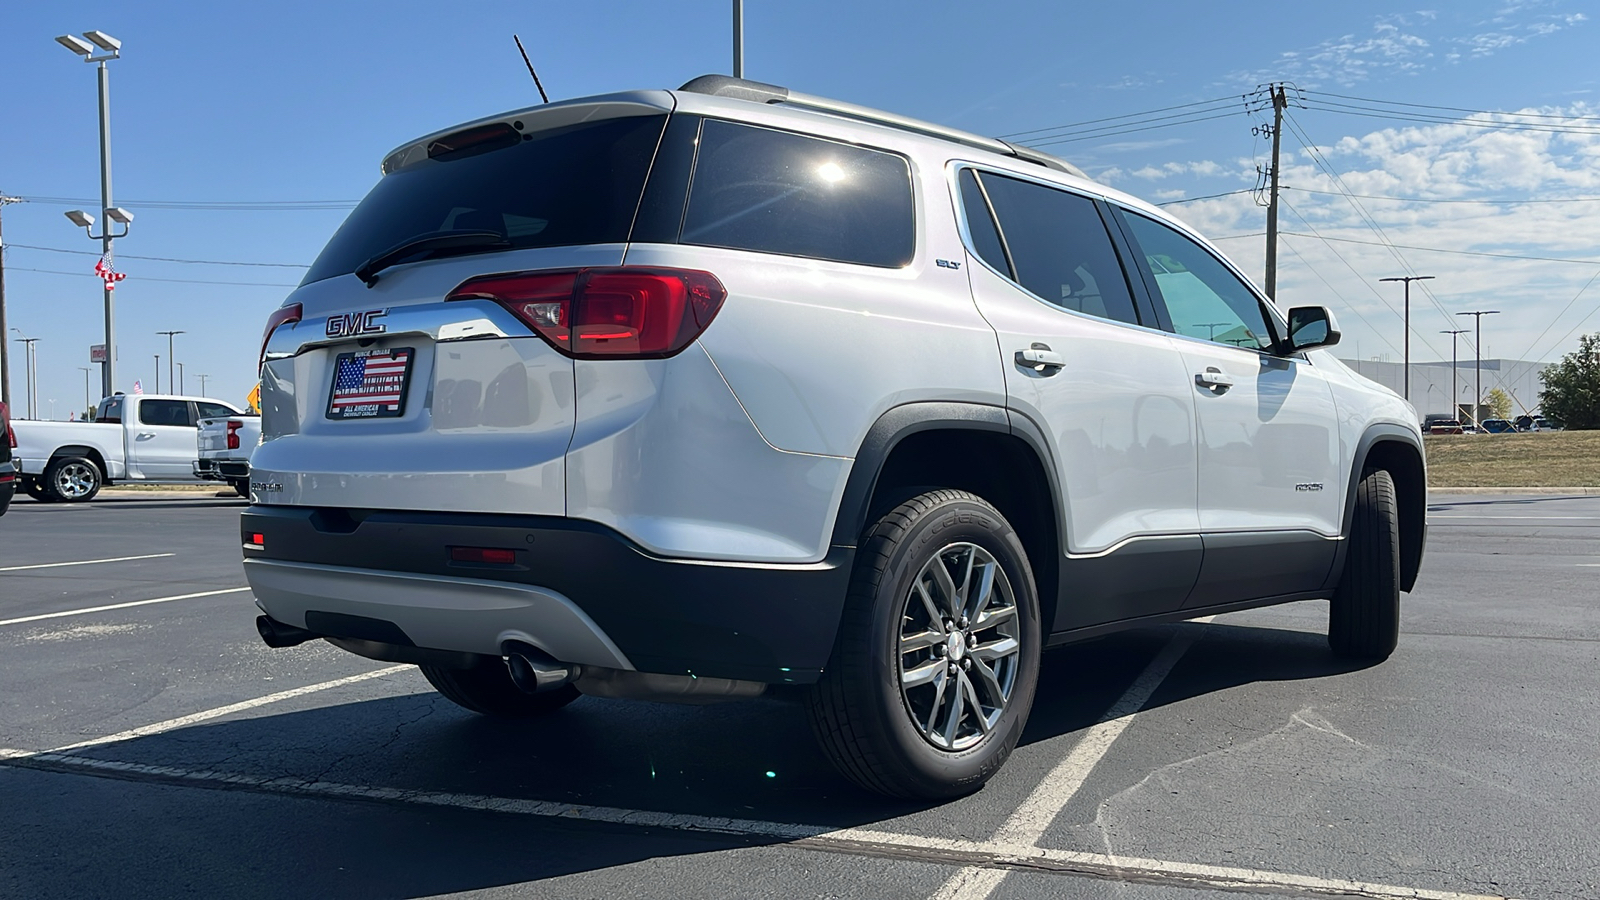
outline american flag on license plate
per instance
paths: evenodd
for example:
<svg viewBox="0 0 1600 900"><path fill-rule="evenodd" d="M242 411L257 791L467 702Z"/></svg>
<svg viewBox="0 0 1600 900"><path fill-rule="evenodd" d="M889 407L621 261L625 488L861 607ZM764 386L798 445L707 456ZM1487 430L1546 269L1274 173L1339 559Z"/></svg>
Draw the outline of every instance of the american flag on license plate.
<svg viewBox="0 0 1600 900"><path fill-rule="evenodd" d="M398 412L402 401L405 375L411 352L408 348L365 355L342 356L338 359L330 408L334 411L347 410L353 412L353 407L373 406L378 409Z"/></svg>

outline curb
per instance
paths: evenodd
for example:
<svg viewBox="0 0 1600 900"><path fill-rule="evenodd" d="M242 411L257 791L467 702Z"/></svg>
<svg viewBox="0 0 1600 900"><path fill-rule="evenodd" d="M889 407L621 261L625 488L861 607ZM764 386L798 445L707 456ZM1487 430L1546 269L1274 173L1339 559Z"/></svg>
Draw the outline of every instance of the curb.
<svg viewBox="0 0 1600 900"><path fill-rule="evenodd" d="M1428 494L1489 494L1556 495L1600 495L1600 487L1442 487L1429 485Z"/></svg>

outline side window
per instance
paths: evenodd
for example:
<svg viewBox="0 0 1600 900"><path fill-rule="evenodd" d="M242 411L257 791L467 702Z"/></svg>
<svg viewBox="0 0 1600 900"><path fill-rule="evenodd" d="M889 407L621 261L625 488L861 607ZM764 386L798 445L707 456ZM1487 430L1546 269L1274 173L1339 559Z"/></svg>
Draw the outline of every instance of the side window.
<svg viewBox="0 0 1600 900"><path fill-rule="evenodd" d="M1273 343L1272 333L1256 295L1223 263L1208 250L1174 229L1135 213L1125 212L1125 218L1149 266L1160 301L1165 303L1176 334L1257 350L1269 349Z"/></svg>
<svg viewBox="0 0 1600 900"><path fill-rule="evenodd" d="M198 418L232 417L240 415L233 410L220 404L196 401Z"/></svg>
<svg viewBox="0 0 1600 900"><path fill-rule="evenodd" d="M1014 276L988 205L980 187L974 169L963 169L959 177L961 198L966 223L975 250L981 259L997 270L1010 277Z"/></svg>
<svg viewBox="0 0 1600 900"><path fill-rule="evenodd" d="M716 120L705 120L680 239L681 243L749 250L892 268L910 263L916 245L909 163L902 157L885 152L774 130Z"/></svg>
<svg viewBox="0 0 1600 900"><path fill-rule="evenodd" d="M1139 324L1127 279L1095 202L1083 196L1029 182L984 172L980 177L998 219L1000 233L1015 272L1014 280L1044 300L1062 308L1102 318Z"/></svg>
<svg viewBox="0 0 1600 900"><path fill-rule="evenodd" d="M139 405L139 419L142 424L162 426L190 426L188 401L176 400L150 399L142 401Z"/></svg>

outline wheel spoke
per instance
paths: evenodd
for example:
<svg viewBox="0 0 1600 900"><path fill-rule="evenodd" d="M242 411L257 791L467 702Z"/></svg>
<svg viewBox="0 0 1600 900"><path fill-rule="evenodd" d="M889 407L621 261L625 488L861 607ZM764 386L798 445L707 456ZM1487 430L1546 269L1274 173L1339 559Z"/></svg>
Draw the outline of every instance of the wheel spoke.
<svg viewBox="0 0 1600 900"><path fill-rule="evenodd" d="M954 619L959 619L961 612L959 604L959 592L941 557L935 557L928 566L932 571L938 590L943 596L944 615Z"/></svg>
<svg viewBox="0 0 1600 900"><path fill-rule="evenodd" d="M983 564L979 575L976 596L968 595L966 605L968 618L976 621L985 610L992 598L997 564L991 561Z"/></svg>
<svg viewBox="0 0 1600 900"><path fill-rule="evenodd" d="M1002 659L1018 652L1021 644L1013 637L1002 637L1001 639L991 642L977 645L970 651L970 655L980 660L991 661Z"/></svg>
<svg viewBox="0 0 1600 900"><path fill-rule="evenodd" d="M965 671L958 670L957 676L961 693L971 704L975 717L980 729L985 735L990 732L991 726L979 700L972 682Z"/></svg>
<svg viewBox="0 0 1600 900"><path fill-rule="evenodd" d="M910 669L903 670L901 680L903 689L909 689L922 686L934 681L937 675L945 670L947 663L941 659L936 659Z"/></svg>
<svg viewBox="0 0 1600 900"><path fill-rule="evenodd" d="M900 642L900 652L903 654L943 644L947 638L938 630L926 630L908 635L902 635Z"/></svg>
<svg viewBox="0 0 1600 900"><path fill-rule="evenodd" d="M967 546L964 551L966 556L966 562L963 568L963 575L957 598L956 606L959 611L961 617L967 616L970 605L972 579L974 568L978 566L976 548L972 546Z"/></svg>
<svg viewBox="0 0 1600 900"><path fill-rule="evenodd" d="M986 609L975 621L972 627L972 632L977 632L991 628L1012 620L1016 618L1016 606L1006 606L997 608Z"/></svg>
<svg viewBox="0 0 1600 900"><path fill-rule="evenodd" d="M989 705L997 709L1002 709L1006 701L1005 693L998 680L996 673L986 662L980 659L975 659L973 669L978 676L978 681L983 687L990 700Z"/></svg>
<svg viewBox="0 0 1600 900"><path fill-rule="evenodd" d="M958 685L957 689L950 692L950 704L951 710L942 733L946 746L953 748L965 710L964 701L964 693ZM960 678L961 670L957 669L957 677Z"/></svg>
<svg viewBox="0 0 1600 900"><path fill-rule="evenodd" d="M926 723L923 728L924 732L932 732L939 714L943 707L943 703L948 681L948 677L945 668L941 666L933 681L935 688L935 694Z"/></svg>
<svg viewBox="0 0 1600 900"><path fill-rule="evenodd" d="M929 594L926 586L919 575L915 585L916 592L921 599L933 627L941 633L945 633L944 615L939 611L935 602Z"/></svg>

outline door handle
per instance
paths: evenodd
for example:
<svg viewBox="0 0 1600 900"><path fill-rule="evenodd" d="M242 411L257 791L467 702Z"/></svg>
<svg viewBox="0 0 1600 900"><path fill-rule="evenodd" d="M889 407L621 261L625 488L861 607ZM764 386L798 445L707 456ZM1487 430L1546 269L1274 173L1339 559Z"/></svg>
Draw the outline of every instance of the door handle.
<svg viewBox="0 0 1600 900"><path fill-rule="evenodd" d="M150 432L140 432L136 434L136 439L143 439L154 438L157 434Z"/></svg>
<svg viewBox="0 0 1600 900"><path fill-rule="evenodd" d="M1206 371L1196 374L1195 379L1197 385L1217 393L1221 393L1234 386L1235 381L1215 367L1207 367Z"/></svg>
<svg viewBox="0 0 1600 900"><path fill-rule="evenodd" d="M1052 375L1065 366L1065 359L1058 353L1050 349L1047 344L1035 343L1028 349L1016 351L1015 356L1016 365L1032 369L1042 375Z"/></svg>

